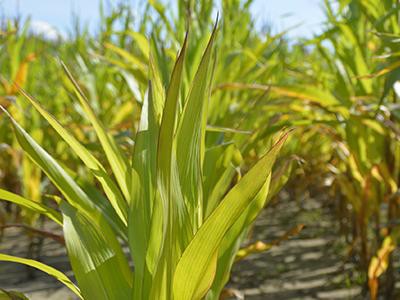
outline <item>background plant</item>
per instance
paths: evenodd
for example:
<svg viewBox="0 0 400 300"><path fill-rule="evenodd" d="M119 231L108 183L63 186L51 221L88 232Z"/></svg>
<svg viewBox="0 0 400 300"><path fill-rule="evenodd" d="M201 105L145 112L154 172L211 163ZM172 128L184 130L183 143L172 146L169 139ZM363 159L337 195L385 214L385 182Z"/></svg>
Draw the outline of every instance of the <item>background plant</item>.
<svg viewBox="0 0 400 300"><path fill-rule="evenodd" d="M122 155L116 154L120 166L107 162L113 155L104 151L91 117L75 100L75 88L79 86L98 121L104 124L109 137L130 160L144 126L143 115L153 92L154 96L157 128L150 138L155 141L161 127L166 89L170 84L176 57L189 23L191 28L181 68L174 124L176 151L186 143L177 138L185 111L196 73L209 39L209 26L215 18L217 7L222 17L218 35L213 38L214 48L207 76L212 79L212 85L208 86L207 120L202 120L201 147L194 152L178 150L176 158L201 157L202 175L178 176L184 187L180 196L194 211L189 223L194 232L218 205L228 189L238 182L272 145L276 132L288 127L295 127L278 160L267 201L285 184L293 197L329 192L337 222L347 246L347 259L354 261L372 298L379 292L391 298L396 277L393 267L393 254L397 250L399 209L398 192L399 176L397 83L398 77L398 3L392 0L338 1L337 7L325 1L326 20L322 33L312 38L294 41L288 39L285 32L274 34L269 29L261 31L254 24L250 9L252 1L225 0L221 1L176 1L176 10L160 1L142 1L140 18L133 18L130 8L125 4L115 5L107 14L101 6L101 24L94 35L76 21L74 29L66 40L49 41L29 33L29 23L4 22L0 39L1 103L21 126L51 155L91 198L102 199L94 205L107 216L106 220L118 236L128 239L129 234L125 227L130 214L128 207L131 186L115 175L125 169ZM34 228L39 227L37 211L43 206L59 209L53 199L65 198L51 181L23 152L9 129L9 119L0 117L2 187L36 202L20 212L13 206L7 205L2 211L3 223L23 222ZM61 140L55 131L19 93L13 82L39 99L47 109L91 154L82 165L82 155L69 150L70 142ZM225 247L232 250L231 254L219 259L231 260L248 230L246 225L236 243ZM76 86L61 69L55 56L60 57L72 69ZM227 280L226 276L218 275L210 291L217 291ZM112 173L117 180L111 190L98 188L111 183L102 177ZM104 165L100 175L89 171L99 165ZM143 194L160 183L154 178ZM227 263L225 271L217 270L226 275L231 265ZM182 170L182 159L176 168ZM191 188L202 185L202 191ZM153 170L158 159L153 159ZM179 245L177 253L185 247ZM207 297L217 297L210 292Z"/></svg>
<svg viewBox="0 0 400 300"><path fill-rule="evenodd" d="M44 110L32 97L22 91L31 103L73 150L103 187L107 200L98 192L86 190L80 187L62 166L10 117L18 142L31 159L45 172L47 176L60 191L65 200L59 200L62 216L44 205L40 205L40 209L58 223L62 223L69 256L80 291L73 284L57 271L38 263L11 256L2 255L3 260L14 261L32 265L57 277L80 296L89 299L126 299L130 297L137 299L201 299L207 294L208 299L217 299L227 280L241 238L265 203L273 163L285 138L281 138L227 194L224 185L215 197L203 198L203 164L206 158L205 138L207 114L207 99L211 92L211 81L214 65L212 56L215 28L184 101L180 96L180 88L187 44L186 39L175 64L168 87L164 93L158 71L150 60L150 82L148 96L145 100L132 158L126 156L91 108L87 99L68 70L64 67L81 105L92 125L115 177L115 183L96 158L51 115ZM28 209L39 211L38 203L9 192L2 190L2 198L19 204ZM135 268L133 273L123 253L117 235L128 242ZM184 103L183 111L178 114L178 103Z"/></svg>

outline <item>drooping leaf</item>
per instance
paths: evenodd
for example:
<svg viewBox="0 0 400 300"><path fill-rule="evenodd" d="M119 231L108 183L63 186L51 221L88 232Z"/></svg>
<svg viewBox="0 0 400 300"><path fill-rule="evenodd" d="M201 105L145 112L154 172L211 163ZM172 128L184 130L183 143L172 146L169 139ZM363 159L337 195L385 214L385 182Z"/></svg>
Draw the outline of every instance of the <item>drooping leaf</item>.
<svg viewBox="0 0 400 300"><path fill-rule="evenodd" d="M0 299L3 300L29 300L23 293L15 291L8 291L1 289L0 290Z"/></svg>
<svg viewBox="0 0 400 300"><path fill-rule="evenodd" d="M56 131L68 144L72 149L81 159L99 181L103 187L106 194L114 209L126 226L127 223L127 205L120 191L108 174L102 165L85 147L56 120L53 116L40 106L38 102L31 96L21 89L21 92L37 110L50 124Z"/></svg>
<svg viewBox="0 0 400 300"><path fill-rule="evenodd" d="M74 87L75 93L87 116L94 128L108 160L111 168L113 172L121 190L126 200L130 203L130 195L128 185L129 187L130 181L129 174L128 170L129 164L126 158L122 152L120 148L116 143L112 136L107 132L104 126L96 116L93 110L90 106L87 99L76 81L68 69L65 64L61 63L63 68Z"/></svg>
<svg viewBox="0 0 400 300"><path fill-rule="evenodd" d="M53 182L56 187L61 191L71 204L76 206L81 207L85 210L95 210L96 208L94 204L63 168L58 164L54 158L50 155L39 145L34 141L32 137L27 134L23 128L5 111L8 115L12 123L16 137L20 145L28 155L46 174Z"/></svg>
<svg viewBox="0 0 400 300"><path fill-rule="evenodd" d="M42 214L48 217L60 225L62 225L62 217L60 213L53 209L45 205L25 198L21 196L7 191L2 189L0 189L0 199L14 203L33 212Z"/></svg>
<svg viewBox="0 0 400 300"><path fill-rule="evenodd" d="M30 266L39 270L46 273L55 278L62 283L72 291L80 298L83 299L79 289L77 288L65 274L59 271L54 268L40 262L34 260L3 254L0 253L0 261L14 262Z"/></svg>

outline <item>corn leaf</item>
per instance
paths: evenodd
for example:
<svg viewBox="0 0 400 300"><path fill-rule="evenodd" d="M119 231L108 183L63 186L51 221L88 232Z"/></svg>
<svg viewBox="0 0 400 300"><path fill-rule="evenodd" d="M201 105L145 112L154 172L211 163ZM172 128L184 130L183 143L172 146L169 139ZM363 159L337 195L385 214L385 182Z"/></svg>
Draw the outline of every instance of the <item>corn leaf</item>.
<svg viewBox="0 0 400 300"><path fill-rule="evenodd" d="M46 174L52 181L57 188L59 189L72 205L83 208L83 209L89 211L97 208L93 203L77 184L74 181L66 171L56 162L54 158L50 155L27 134L23 128L5 111L8 115L12 123L16 137L20 145L28 155Z"/></svg>
<svg viewBox="0 0 400 300"><path fill-rule="evenodd" d="M251 202L246 209L236 221L234 225L229 229L222 241L218 253L218 265L217 263L215 278L208 294L207 300L212 299L217 299L228 280L231 269L236 256L236 254L239 249L242 242L247 235L249 230L249 226L265 205L266 202L271 180L271 173L266 180L263 186Z"/></svg>
<svg viewBox="0 0 400 300"><path fill-rule="evenodd" d="M146 71L146 66L142 61L140 58L136 57L129 52L121 48L110 43L106 43L104 44L105 48L109 49L122 57L126 59L133 68L137 68L144 72Z"/></svg>
<svg viewBox="0 0 400 300"><path fill-rule="evenodd" d="M29 300L23 293L15 291L8 291L1 289L0 290L0 299L3 300Z"/></svg>
<svg viewBox="0 0 400 300"><path fill-rule="evenodd" d="M71 134L49 113L44 109L40 105L35 99L21 89L21 92L37 110L50 124L56 131L68 144L97 178L101 184L114 209L125 225L127 224L127 205L120 191L113 181L108 175L106 171L100 162Z"/></svg>
<svg viewBox="0 0 400 300"><path fill-rule="evenodd" d="M28 155L45 173L53 183L60 191L68 201L70 204L84 212L91 215L96 215L98 219L107 218L112 223L114 223L114 217L115 211L110 207L99 205L96 201L96 199L91 199L84 191L61 166L57 163L55 159L50 155L28 135L10 115L8 115L12 122L15 134L20 145ZM114 230L118 231L117 226Z"/></svg>
<svg viewBox="0 0 400 300"><path fill-rule="evenodd" d="M179 177L177 173L177 168L174 147L175 147L174 138L182 76L187 46L188 35L186 34L184 42L175 64L167 90L165 103L162 117L158 141L157 164L157 184L159 196L162 202L163 218L163 232L164 240L160 259L154 279L156 286L152 290L151 298L158 299L169 299L171 294L170 287L167 282L173 280L167 278L172 274L178 258L180 255L180 248L188 239L188 232L191 232L190 224L184 224L187 214L182 195L180 190ZM152 230L152 235L159 234ZM160 212L155 212L157 216Z"/></svg>
<svg viewBox="0 0 400 300"><path fill-rule="evenodd" d="M114 140L106 131L104 126L96 116L93 110L89 105L88 101L81 89L66 66L62 63L63 68L74 87L75 93L87 116L94 128L112 169L120 188L127 201L129 202L130 196L128 187L130 183L128 168L129 164L121 150Z"/></svg>
<svg viewBox="0 0 400 300"><path fill-rule="evenodd" d="M148 96L143 103L139 130L136 136L132 167L132 194L131 211L129 221L129 243L133 260L135 263L135 272L134 299L141 299L149 297L142 295L142 288L144 277L150 275L150 270L146 269L146 254L149 241L149 237L154 198L155 194L157 149L158 128L153 103L153 92L151 82L150 84Z"/></svg>
<svg viewBox="0 0 400 300"><path fill-rule="evenodd" d="M60 225L62 225L62 217L60 213L53 209L45 205L25 198L21 196L7 191L2 189L0 189L0 199L14 203L33 212L42 214L48 217Z"/></svg>
<svg viewBox="0 0 400 300"><path fill-rule="evenodd" d="M33 267L41 271L46 273L55 278L62 283L72 291L80 298L83 299L79 289L77 288L65 274L59 271L54 268L40 262L34 260L3 254L0 253L0 261L2 261L13 262L22 264Z"/></svg>
<svg viewBox="0 0 400 300"><path fill-rule="evenodd" d="M146 37L146 36L139 32L132 31L128 31L127 34L133 38L144 57L148 60L150 51L149 42Z"/></svg>
<svg viewBox="0 0 400 300"><path fill-rule="evenodd" d="M252 202L254 198L263 186L270 175L273 164L287 135L285 135L272 148L268 153L264 155L248 173L231 189L218 206L200 228L182 255L176 268L173 284L174 299L179 300L184 300L201 299L210 287L215 276L216 264L216 258L221 242L228 231Z"/></svg>
<svg viewBox="0 0 400 300"><path fill-rule="evenodd" d="M92 217L86 214L82 214L66 202L62 202L61 207L64 219L64 232L69 258L84 299L113 300L128 299L131 291L132 275L127 261L116 237L106 221Z"/></svg>
<svg viewBox="0 0 400 300"><path fill-rule="evenodd" d="M177 148L178 166L183 195L185 199L188 210L195 215L190 216L195 231L202 222L203 213L202 168L202 161L204 157L204 145L208 106L209 90L209 76L211 72L213 44L216 36L217 22L213 31L196 73L186 102L177 133Z"/></svg>

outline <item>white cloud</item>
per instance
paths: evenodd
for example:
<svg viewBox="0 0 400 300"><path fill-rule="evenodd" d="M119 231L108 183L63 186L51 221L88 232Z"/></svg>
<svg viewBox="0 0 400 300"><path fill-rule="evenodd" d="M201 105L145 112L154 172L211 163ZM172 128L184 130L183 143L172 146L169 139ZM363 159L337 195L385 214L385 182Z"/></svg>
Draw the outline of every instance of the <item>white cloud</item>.
<svg viewBox="0 0 400 300"><path fill-rule="evenodd" d="M39 35L48 40L53 41L60 39L58 38L63 38L63 34L50 24L44 21L36 20L32 20L30 24L30 28L32 33L36 35Z"/></svg>

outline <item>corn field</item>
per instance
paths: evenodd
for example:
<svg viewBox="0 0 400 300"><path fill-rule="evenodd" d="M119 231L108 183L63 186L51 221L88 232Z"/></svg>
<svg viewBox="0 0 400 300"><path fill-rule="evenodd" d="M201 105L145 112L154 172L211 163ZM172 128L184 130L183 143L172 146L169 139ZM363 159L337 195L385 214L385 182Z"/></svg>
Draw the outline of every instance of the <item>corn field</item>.
<svg viewBox="0 0 400 300"><path fill-rule="evenodd" d="M276 33L270 28L259 29L251 12L252 0L183 0L171 1L141 0L140 15L134 17L129 3L114 4L109 11L99 6L100 23L94 33L77 22L68 36L51 40L32 32L29 20L3 18L0 23L0 275L0 299L28 299L23 290L8 288L6 265L22 264L29 275L34 268L53 278L68 291L71 299L100 300L154 300L275 299L264 296L253 298L235 286L232 274L241 279L240 265L302 237L307 222L295 222L295 227L267 243L269 227L264 225L265 239L255 240L254 235L267 210L283 201L300 209L312 200L327 209L330 227L334 228L336 251L343 264L351 263L344 289L356 286L359 292L354 297L340 298L333 294L330 299L399 299L400 294L400 96L400 3L396 0L320 0L325 16L320 33L309 38L293 39L288 36L291 29ZM58 248L66 251L69 269L61 270L43 261L42 245L45 240L54 240ZM18 254L5 246L11 230L30 242L18 247ZM277 209L268 221L272 222L282 213ZM327 220L322 217L315 220L316 227ZM305 299L306 294L289 299ZM264 265L275 264L265 258Z"/></svg>

